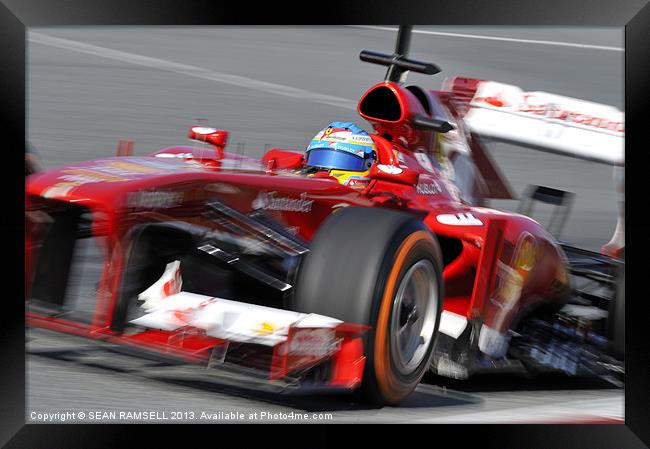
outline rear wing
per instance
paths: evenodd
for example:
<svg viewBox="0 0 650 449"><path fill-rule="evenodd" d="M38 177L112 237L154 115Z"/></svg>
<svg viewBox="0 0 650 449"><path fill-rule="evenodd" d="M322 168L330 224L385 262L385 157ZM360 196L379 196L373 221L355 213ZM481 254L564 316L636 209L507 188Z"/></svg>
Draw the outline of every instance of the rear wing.
<svg viewBox="0 0 650 449"><path fill-rule="evenodd" d="M516 86L496 82L460 77L455 77L444 80L443 90L450 91L458 108L464 115L464 121L473 133L496 140L545 151L617 166L624 166L624 113L615 107L543 92L526 92Z"/></svg>

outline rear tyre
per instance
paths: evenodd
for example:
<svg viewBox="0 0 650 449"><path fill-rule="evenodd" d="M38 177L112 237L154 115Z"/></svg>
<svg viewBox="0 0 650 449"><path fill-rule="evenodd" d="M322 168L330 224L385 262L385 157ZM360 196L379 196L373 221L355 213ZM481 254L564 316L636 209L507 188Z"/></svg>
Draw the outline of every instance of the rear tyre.
<svg viewBox="0 0 650 449"><path fill-rule="evenodd" d="M311 249L299 271L293 307L299 312L323 314L348 322L372 326L364 338L364 352L367 358L361 392L365 399L376 405L399 403L413 391L428 368L438 329L443 297L442 280L442 258L437 240L419 219L405 213L384 209L348 207L332 215L324 222L312 242Z"/></svg>

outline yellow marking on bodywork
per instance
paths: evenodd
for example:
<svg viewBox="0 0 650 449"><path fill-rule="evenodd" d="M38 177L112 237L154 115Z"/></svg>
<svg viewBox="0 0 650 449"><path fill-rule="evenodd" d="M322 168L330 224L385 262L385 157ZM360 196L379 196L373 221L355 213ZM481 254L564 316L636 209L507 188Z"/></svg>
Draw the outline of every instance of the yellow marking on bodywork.
<svg viewBox="0 0 650 449"><path fill-rule="evenodd" d="M258 333L267 335L272 333L279 329L280 328L276 326L272 323L268 322L262 322L256 330Z"/></svg>

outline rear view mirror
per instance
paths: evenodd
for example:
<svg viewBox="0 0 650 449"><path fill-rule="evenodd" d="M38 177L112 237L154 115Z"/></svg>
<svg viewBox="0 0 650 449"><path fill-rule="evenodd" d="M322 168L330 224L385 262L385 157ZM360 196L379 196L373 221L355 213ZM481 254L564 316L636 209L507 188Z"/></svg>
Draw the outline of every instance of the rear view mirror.
<svg viewBox="0 0 650 449"><path fill-rule="evenodd" d="M218 130L214 128L199 126L192 126L188 133L188 137L193 140L204 142L206 142L214 146L217 153L217 158L222 158L223 152L228 140L228 132L224 130Z"/></svg>
<svg viewBox="0 0 650 449"><path fill-rule="evenodd" d="M419 173L416 171L411 169L399 167L394 165L380 164L376 164L371 167L368 177L372 179L377 179L409 185L415 185L418 183Z"/></svg>

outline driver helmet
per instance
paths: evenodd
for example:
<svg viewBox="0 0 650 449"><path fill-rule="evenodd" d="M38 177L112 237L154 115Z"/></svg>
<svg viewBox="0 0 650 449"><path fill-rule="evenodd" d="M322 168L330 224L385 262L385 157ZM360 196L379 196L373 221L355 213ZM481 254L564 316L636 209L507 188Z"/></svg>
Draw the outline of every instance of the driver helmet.
<svg viewBox="0 0 650 449"><path fill-rule="evenodd" d="M352 122L332 122L312 139L305 151L306 155L306 167L321 170L327 170L343 184L348 185L364 184L365 178L377 158L375 145L369 134Z"/></svg>

